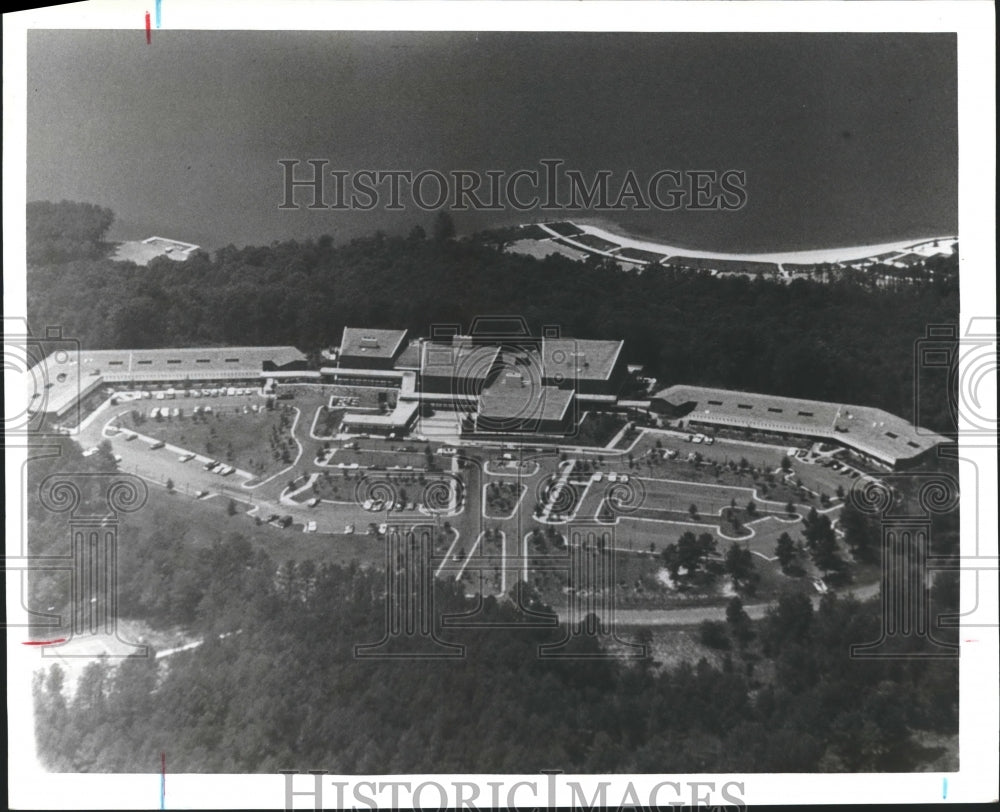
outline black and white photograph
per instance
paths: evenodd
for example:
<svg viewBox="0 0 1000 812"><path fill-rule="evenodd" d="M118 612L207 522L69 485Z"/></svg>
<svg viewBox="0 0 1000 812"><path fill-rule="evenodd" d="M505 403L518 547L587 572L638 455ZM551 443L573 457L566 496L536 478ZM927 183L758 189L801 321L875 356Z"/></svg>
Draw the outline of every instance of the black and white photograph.
<svg viewBox="0 0 1000 812"><path fill-rule="evenodd" d="M223 5L155 1L83 4L4 15L4 328L8 702L12 808L521 808L745 808L757 802L995 801L998 756L994 16L989 3L307 3Z"/></svg>

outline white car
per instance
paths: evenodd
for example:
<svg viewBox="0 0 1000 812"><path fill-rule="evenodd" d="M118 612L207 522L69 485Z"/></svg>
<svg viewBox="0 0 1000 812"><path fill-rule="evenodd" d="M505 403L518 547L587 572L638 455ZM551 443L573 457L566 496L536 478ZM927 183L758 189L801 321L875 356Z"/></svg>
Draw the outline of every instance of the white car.
<svg viewBox="0 0 1000 812"><path fill-rule="evenodd" d="M373 500L369 498L364 501L363 505L363 509L367 510L371 510L374 504Z"/></svg>
<svg viewBox="0 0 1000 812"><path fill-rule="evenodd" d="M318 505L320 500L319 499L314 497L314 498L309 499L306 503L308 507L314 507Z"/></svg>
<svg viewBox="0 0 1000 812"><path fill-rule="evenodd" d="M387 524L383 523L378 526L378 532L381 534L385 534L387 531Z"/></svg>
<svg viewBox="0 0 1000 812"><path fill-rule="evenodd" d="M630 477L626 474L621 474L619 477L619 481L623 483L628 483Z"/></svg>
<svg viewBox="0 0 1000 812"><path fill-rule="evenodd" d="M610 472L607 477L609 482L614 482L618 481L618 474L614 472Z"/></svg>
<svg viewBox="0 0 1000 812"><path fill-rule="evenodd" d="M816 578L812 582L815 589L821 594L826 594L829 592L829 588L825 582L820 579Z"/></svg>
<svg viewBox="0 0 1000 812"><path fill-rule="evenodd" d="M456 449L452 447L442 447L437 450L436 454L444 456L452 456L458 453Z"/></svg>
<svg viewBox="0 0 1000 812"><path fill-rule="evenodd" d="M194 458L195 455L192 453L186 453L179 456L178 460L183 463L187 462Z"/></svg>
<svg viewBox="0 0 1000 812"><path fill-rule="evenodd" d="M702 435L695 435L691 438L691 442L698 444L702 443L704 439Z"/></svg>
<svg viewBox="0 0 1000 812"><path fill-rule="evenodd" d="M593 481L596 482L601 482L603 478L603 473L601 472L595 472L592 476Z"/></svg>
<svg viewBox="0 0 1000 812"><path fill-rule="evenodd" d="M98 451L98 447L95 446L87 449L82 452L82 456L87 457L94 455Z"/></svg>

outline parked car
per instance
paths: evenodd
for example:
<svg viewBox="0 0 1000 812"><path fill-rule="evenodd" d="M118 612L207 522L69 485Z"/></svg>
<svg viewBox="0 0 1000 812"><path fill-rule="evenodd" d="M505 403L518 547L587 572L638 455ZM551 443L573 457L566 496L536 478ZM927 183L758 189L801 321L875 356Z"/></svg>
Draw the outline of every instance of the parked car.
<svg viewBox="0 0 1000 812"><path fill-rule="evenodd" d="M165 442L161 440L155 442L150 445L150 450L157 450L165 446Z"/></svg>
<svg viewBox="0 0 1000 812"><path fill-rule="evenodd" d="M314 507L318 505L320 501L318 498L315 497L310 499L306 503L308 507Z"/></svg>
<svg viewBox="0 0 1000 812"><path fill-rule="evenodd" d="M177 458L180 462L185 463L190 460L194 458L194 454L189 452L181 455Z"/></svg>

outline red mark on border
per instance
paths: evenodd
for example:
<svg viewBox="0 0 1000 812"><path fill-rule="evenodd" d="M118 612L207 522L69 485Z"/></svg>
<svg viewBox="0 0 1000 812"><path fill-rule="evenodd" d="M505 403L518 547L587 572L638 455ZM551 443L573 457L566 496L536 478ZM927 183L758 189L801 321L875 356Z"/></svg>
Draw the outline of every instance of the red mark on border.
<svg viewBox="0 0 1000 812"><path fill-rule="evenodd" d="M151 44L151 20L150 13L147 11L145 14L145 22L146 40L147 44Z"/></svg>
<svg viewBox="0 0 1000 812"><path fill-rule="evenodd" d="M66 642L66 638L59 638L57 639L41 641L22 641L22 645L37 646L41 646L52 645L61 643Z"/></svg>

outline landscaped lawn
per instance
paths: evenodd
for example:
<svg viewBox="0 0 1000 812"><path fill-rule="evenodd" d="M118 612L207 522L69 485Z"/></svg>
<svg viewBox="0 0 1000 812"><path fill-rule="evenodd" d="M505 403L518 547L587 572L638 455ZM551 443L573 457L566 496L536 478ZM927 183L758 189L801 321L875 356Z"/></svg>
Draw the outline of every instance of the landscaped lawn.
<svg viewBox="0 0 1000 812"><path fill-rule="evenodd" d="M486 501L483 511L486 518L505 519L513 515L519 499L526 489L524 485L518 486L515 482L489 481L486 486Z"/></svg>
<svg viewBox="0 0 1000 812"><path fill-rule="evenodd" d="M296 417L296 410L286 405L244 414L241 406L225 406L212 402L212 414L192 414L196 404L184 400L182 415L167 419L136 418L137 411L130 412L118 420L119 425L196 453L215 458L264 478L289 466L299 453L299 448L292 436L291 429Z"/></svg>

